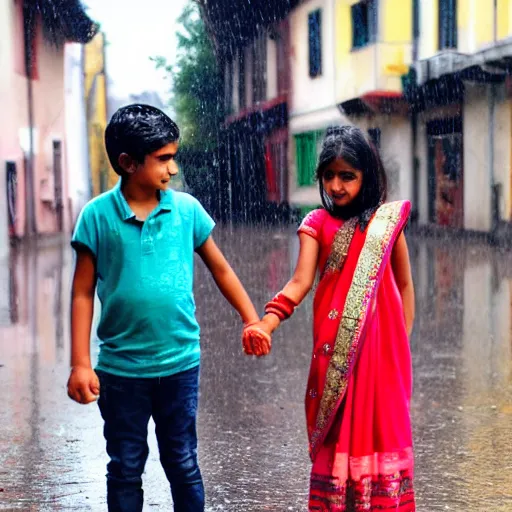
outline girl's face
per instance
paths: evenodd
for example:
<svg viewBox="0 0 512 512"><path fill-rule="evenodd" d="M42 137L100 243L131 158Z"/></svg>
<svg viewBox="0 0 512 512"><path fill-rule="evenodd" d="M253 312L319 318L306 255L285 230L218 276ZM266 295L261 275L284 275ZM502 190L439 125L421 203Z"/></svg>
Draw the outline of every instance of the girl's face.
<svg viewBox="0 0 512 512"><path fill-rule="evenodd" d="M336 206L341 207L348 206L358 195L361 189L363 181L363 172L354 168L342 158L337 158L327 165L322 175L322 182L324 190Z"/></svg>

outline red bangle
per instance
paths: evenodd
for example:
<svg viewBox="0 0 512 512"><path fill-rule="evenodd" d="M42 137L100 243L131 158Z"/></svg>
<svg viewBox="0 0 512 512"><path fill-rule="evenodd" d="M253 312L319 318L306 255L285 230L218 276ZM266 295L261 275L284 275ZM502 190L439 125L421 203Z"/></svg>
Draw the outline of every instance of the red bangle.
<svg viewBox="0 0 512 512"><path fill-rule="evenodd" d="M273 299L266 304L265 309L265 313L272 313L276 315L282 321L288 319L292 315L294 311L297 306L297 303L285 295L280 291Z"/></svg>

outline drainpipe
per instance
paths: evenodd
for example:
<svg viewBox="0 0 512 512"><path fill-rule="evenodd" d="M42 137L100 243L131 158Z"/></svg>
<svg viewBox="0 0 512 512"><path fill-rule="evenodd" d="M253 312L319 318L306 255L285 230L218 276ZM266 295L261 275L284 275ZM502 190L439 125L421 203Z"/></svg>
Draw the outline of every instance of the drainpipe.
<svg viewBox="0 0 512 512"><path fill-rule="evenodd" d="M416 109L414 107L410 113L411 119L412 148L412 169L413 173L412 208L412 212L411 219L414 224L419 224L419 160L417 156L418 122L418 117ZM419 14L415 11L419 9L419 4L413 1L414 17L414 25L415 29L413 33L412 48L412 57L413 65L416 66L418 59L419 35L418 36L419 26ZM415 82L414 86L417 87L417 76L415 72Z"/></svg>
<svg viewBox="0 0 512 512"><path fill-rule="evenodd" d="M493 4L493 40L495 44L497 40L497 9L498 11L497 5L497 1L499 0L494 0Z"/></svg>
<svg viewBox="0 0 512 512"><path fill-rule="evenodd" d="M85 45L80 45L80 69L79 73L80 79L80 84L79 93L81 96L81 101L83 117L83 124L85 128L85 157L88 188L86 201L89 201L93 196L93 184L90 161L89 140L89 129L88 106L85 87L86 87L86 75L85 71L86 67L86 58ZM73 221L77 218L74 215ZM81 203L80 208L84 207Z"/></svg>
<svg viewBox="0 0 512 512"><path fill-rule="evenodd" d="M32 49L34 44L36 22L34 22L34 32L33 34L27 21L28 17L28 8L24 2L22 11L24 23L24 53L25 69L27 80L27 103L28 117L29 143L28 158L26 158L25 171L25 236L30 237L36 234L35 204L34 191L34 138L33 134L34 124L33 99L32 69L33 65Z"/></svg>
<svg viewBox="0 0 512 512"><path fill-rule="evenodd" d="M490 155L489 159L490 171L491 195L491 229L494 236L498 228L500 219L499 201L500 197L500 184L496 183L494 166L495 162L494 145L496 117L496 85L491 82L490 89L490 128L489 133ZM493 4L493 40L495 44L497 40L497 0L494 0Z"/></svg>
<svg viewBox="0 0 512 512"><path fill-rule="evenodd" d="M495 161L494 146L495 136L496 114L496 84L490 83L489 100L489 176L491 191L491 231L494 235L498 227L500 218L499 205L500 185L496 183L494 168Z"/></svg>

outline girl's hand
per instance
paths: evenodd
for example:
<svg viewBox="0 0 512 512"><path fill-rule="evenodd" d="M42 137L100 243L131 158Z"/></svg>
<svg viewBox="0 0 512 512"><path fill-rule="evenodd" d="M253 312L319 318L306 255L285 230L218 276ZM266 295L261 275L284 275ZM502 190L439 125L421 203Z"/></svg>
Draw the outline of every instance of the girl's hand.
<svg viewBox="0 0 512 512"><path fill-rule="evenodd" d="M270 334L264 327L264 323L260 321L260 322L253 323L246 326L243 332L242 337L243 351L248 355L255 355L259 357L270 353L271 347L271 338Z"/></svg>

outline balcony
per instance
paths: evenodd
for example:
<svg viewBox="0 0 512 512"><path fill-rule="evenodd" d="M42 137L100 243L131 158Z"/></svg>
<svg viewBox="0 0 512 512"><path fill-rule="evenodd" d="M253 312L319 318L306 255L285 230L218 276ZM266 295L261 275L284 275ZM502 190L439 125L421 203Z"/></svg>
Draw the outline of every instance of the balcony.
<svg viewBox="0 0 512 512"><path fill-rule="evenodd" d="M377 91L395 93L401 93L401 76L407 73L411 64L412 52L412 43L376 43L360 49L355 50L337 59L336 68L336 82L337 102L342 103L359 98L367 94Z"/></svg>
<svg viewBox="0 0 512 512"><path fill-rule="evenodd" d="M502 81L512 72L512 39L506 39L499 42L491 44L475 53L471 54L463 53L452 50L444 50L429 58L418 61L414 66L416 70L418 85L422 85L431 80L435 80L447 75L456 74L462 79L472 81L483 82Z"/></svg>

